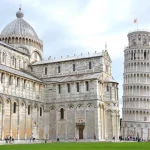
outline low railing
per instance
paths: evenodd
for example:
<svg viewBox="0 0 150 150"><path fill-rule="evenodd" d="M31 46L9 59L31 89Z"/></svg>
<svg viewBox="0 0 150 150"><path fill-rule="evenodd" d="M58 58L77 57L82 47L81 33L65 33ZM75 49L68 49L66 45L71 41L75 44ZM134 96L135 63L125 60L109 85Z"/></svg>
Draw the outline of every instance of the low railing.
<svg viewBox="0 0 150 150"><path fill-rule="evenodd" d="M134 49L139 48L137 49L143 48L141 49L146 48L144 49L149 48L150 48L150 45L146 45L136 44L138 45L125 46L124 49L130 49L134 48L132 49L136 48Z"/></svg>
<svg viewBox="0 0 150 150"><path fill-rule="evenodd" d="M137 31L146 32L150 32L149 30L145 29L134 29L136 30L132 30L127 33L129 34L133 32L139 32Z"/></svg>

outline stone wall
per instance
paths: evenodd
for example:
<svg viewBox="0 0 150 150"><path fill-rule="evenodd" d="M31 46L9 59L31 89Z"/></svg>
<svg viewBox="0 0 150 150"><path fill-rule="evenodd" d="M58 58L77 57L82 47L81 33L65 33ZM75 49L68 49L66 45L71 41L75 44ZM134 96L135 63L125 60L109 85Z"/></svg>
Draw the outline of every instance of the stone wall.
<svg viewBox="0 0 150 150"><path fill-rule="evenodd" d="M0 104L2 108L0 112L1 117L2 116L0 120L0 139L3 139L10 135L14 137L16 139L28 139L32 136L31 135L37 139L42 139L46 138L44 136L44 112L43 104L41 103L36 102L27 100L22 100L14 97L14 98L0 94L1 104ZM39 108L41 107L42 109L42 116L40 116ZM28 105L30 105L30 113L28 113ZM16 107L14 112L14 110L14 103L16 103Z"/></svg>
<svg viewBox="0 0 150 150"><path fill-rule="evenodd" d="M29 56L27 55L25 55L14 50L9 49L1 45L0 46L0 64L1 64L14 68L19 70L20 68L27 69L27 67L29 63ZM13 62L14 60L14 64Z"/></svg>
<svg viewBox="0 0 150 150"><path fill-rule="evenodd" d="M93 58L89 58L78 60L73 60L61 62L48 63L48 64L35 65L31 66L33 67L33 71L37 73L35 74L40 78L47 78L61 76L71 75L80 74L90 73L99 72L106 72L106 63L109 69L107 71L111 72L111 67L110 62L107 61L109 60L105 60L104 62L104 58L100 56L98 57ZM89 62L91 62L91 69L89 69ZM75 64L75 71L73 71L73 64ZM45 67L47 67L47 74L45 74ZM60 72L58 72L58 67L60 67Z"/></svg>

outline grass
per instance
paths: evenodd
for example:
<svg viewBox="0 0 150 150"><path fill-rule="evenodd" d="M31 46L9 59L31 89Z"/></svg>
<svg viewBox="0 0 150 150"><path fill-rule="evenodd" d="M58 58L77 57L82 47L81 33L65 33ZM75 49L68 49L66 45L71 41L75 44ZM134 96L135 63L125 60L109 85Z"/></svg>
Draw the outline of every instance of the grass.
<svg viewBox="0 0 150 150"><path fill-rule="evenodd" d="M38 144L16 144L0 145L0 150L150 150L150 142L142 142L136 143L138 142L128 143L108 143L104 142L82 143L79 142L75 143L63 143L59 142L61 143L56 143Z"/></svg>

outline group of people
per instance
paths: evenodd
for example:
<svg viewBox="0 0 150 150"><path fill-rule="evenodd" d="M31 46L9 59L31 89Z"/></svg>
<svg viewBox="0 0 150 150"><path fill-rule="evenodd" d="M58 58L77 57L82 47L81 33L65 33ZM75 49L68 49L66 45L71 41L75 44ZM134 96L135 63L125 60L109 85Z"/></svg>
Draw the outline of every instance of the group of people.
<svg viewBox="0 0 150 150"><path fill-rule="evenodd" d="M119 140L122 141L122 140L129 141L136 141L141 142L139 141L145 142L146 140L142 138L138 137L130 136L128 136L124 138L121 136L119 136Z"/></svg>
<svg viewBox="0 0 150 150"><path fill-rule="evenodd" d="M141 142L147 141L145 139L138 137L133 137L135 136L131 137L133 136L128 136L127 138L126 136L124 140L131 141L139 141L137 142L143 141Z"/></svg>
<svg viewBox="0 0 150 150"><path fill-rule="evenodd" d="M14 138L11 136L6 136L5 140L7 144L8 143L12 143L13 142L14 144Z"/></svg>

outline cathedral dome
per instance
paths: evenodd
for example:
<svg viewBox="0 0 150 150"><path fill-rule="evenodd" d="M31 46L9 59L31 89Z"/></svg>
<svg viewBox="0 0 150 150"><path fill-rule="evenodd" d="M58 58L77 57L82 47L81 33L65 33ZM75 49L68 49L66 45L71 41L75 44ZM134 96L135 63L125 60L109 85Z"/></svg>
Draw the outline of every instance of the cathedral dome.
<svg viewBox="0 0 150 150"><path fill-rule="evenodd" d="M21 10L21 8L19 8L19 12L18 10L16 14L17 19L8 24L2 31L1 33L1 37L5 38L6 37L22 37L31 39L36 41L40 41L36 33L32 27L23 19L24 14L23 13Z"/></svg>

